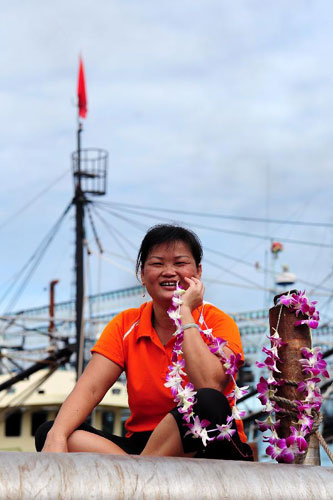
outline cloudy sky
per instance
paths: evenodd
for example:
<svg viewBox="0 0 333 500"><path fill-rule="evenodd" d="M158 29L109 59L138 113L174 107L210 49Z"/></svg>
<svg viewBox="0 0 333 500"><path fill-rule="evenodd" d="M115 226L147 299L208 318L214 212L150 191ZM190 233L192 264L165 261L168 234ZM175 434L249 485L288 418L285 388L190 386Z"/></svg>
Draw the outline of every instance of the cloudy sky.
<svg viewBox="0 0 333 500"><path fill-rule="evenodd" d="M313 1L205 0L183 0L164 2L157 0L61 0L54 2L12 0L2 6L0 104L1 108L0 137L1 184L0 215L1 258L0 307L18 309L48 303L48 281L59 277L58 299L67 300L73 295L74 212L69 214L28 282L29 267L22 270L73 197L70 156L76 148L76 90L79 53L84 57L89 114L84 122L83 147L101 147L109 152L108 192L92 210L93 221L105 252L102 259L92 254L99 253L88 224L88 240L92 253L87 268L90 294L137 284L132 272L136 249L147 227L165 218L184 222L198 232L206 249L204 262L207 298L229 311L243 311L266 306L273 278L262 269L277 270L287 263L300 280L296 287L312 291L329 320L333 243L332 175L333 99L332 53L333 45L333 8L330 1ZM282 241L285 249L277 261L272 261L269 250L272 240ZM278 223L274 220L328 223L327 227ZM209 217L213 215L270 219L265 222ZM120 204L143 206L142 210ZM288 239L308 242L301 245ZM171 213L156 209L176 210Z"/></svg>

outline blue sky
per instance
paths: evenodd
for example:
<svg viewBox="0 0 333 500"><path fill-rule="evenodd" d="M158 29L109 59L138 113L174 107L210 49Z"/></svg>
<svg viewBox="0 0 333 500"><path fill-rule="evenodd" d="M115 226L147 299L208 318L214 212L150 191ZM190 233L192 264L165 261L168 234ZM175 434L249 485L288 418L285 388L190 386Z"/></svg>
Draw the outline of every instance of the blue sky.
<svg viewBox="0 0 333 500"><path fill-rule="evenodd" d="M109 152L108 192L102 201L134 204L188 211L303 221L333 222L331 144L333 135L332 16L332 4L328 1L305 1L285 2L199 0L170 2L133 0L59 1L52 3L14 0L2 7L0 104L2 113L0 128L0 157L2 174L0 212L1 249L2 255L0 293L4 293L11 277L22 267L74 195L70 169L70 155L75 149L78 56L81 51L85 63L88 100L88 116L84 123L83 146L101 147ZM264 291L216 283L211 280L248 285L244 278L266 287L265 273L255 270L254 263L279 269L284 262L302 279L316 284L326 279L324 293L316 298L324 303L326 318L330 319L328 290L332 289L332 248L304 246L283 242L287 238L333 245L332 228L295 226L191 217L174 214L172 220L279 238L285 245L284 252L275 265L267 255L270 241L218 232L194 226L206 247L249 262L247 266L207 251L205 267L207 298L230 312L264 307ZM48 281L59 277L58 299L69 299L73 274L73 220L69 217L16 305L15 309L46 304ZM118 267L104 259L98 281L98 265L90 259L91 291L115 289L136 284L135 278L119 267L131 268L131 262L115 255L108 255ZM108 224L137 247L146 227L159 220L123 212L134 225L104 211ZM96 219L96 225L104 248L116 255L135 257L135 249L122 238L122 247ZM7 222L12 215L63 174L63 178L21 214ZM90 247L97 252L90 232ZM299 282L298 288L310 288Z"/></svg>

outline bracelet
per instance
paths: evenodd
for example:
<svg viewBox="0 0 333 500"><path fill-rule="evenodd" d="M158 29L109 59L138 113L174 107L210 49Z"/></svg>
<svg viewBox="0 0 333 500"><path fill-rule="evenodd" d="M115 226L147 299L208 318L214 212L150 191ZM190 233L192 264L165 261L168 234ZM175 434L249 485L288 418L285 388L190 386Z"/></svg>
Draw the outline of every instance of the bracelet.
<svg viewBox="0 0 333 500"><path fill-rule="evenodd" d="M197 324L193 323L189 323L181 326L182 330L185 330L191 328L195 328L199 330L200 330L199 326Z"/></svg>

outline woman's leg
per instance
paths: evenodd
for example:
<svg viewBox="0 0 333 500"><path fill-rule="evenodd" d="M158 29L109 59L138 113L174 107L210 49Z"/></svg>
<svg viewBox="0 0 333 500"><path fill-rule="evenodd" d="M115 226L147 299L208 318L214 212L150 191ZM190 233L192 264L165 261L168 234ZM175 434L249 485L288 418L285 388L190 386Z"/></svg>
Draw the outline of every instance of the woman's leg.
<svg viewBox="0 0 333 500"><path fill-rule="evenodd" d="M202 447L201 439L192 437L191 435L185 436L186 432L189 430L184 424L183 418L176 408L166 415L154 430L141 455L148 455L173 456L186 457L194 457ZM194 409L195 414L199 416L200 420L204 418L212 422L212 420L221 420L221 423L225 423L227 416L231 411L228 403L221 406L221 402L219 399L217 408L216 401L212 401L211 396L212 395L222 399L222 403L225 403L226 399L222 394L215 390L211 389L201 389L197 391Z"/></svg>
<svg viewBox="0 0 333 500"><path fill-rule="evenodd" d="M127 453L121 448L113 442L102 436L89 432L82 430L75 430L69 437L67 441L68 449L69 452L87 452L96 453L121 454L126 455Z"/></svg>
<svg viewBox="0 0 333 500"><path fill-rule="evenodd" d="M155 455L188 457L209 458L239 460L253 460L250 448L245 444L241 442L237 432L234 434L232 442L226 440L210 442L205 448L200 438L195 438L190 435L184 436L189 429L184 424L182 416L175 408L160 422L153 432L141 455ZM194 409L195 414L199 416L200 420L205 419L212 423L207 428L212 430L217 424L221 425L226 423L227 416L231 415L231 410L228 402L226 398L223 394L216 390L208 388L204 388L197 391L196 399L197 399Z"/></svg>
<svg viewBox="0 0 333 500"><path fill-rule="evenodd" d="M119 454L136 453L129 444L127 439L100 431L87 424L83 424L75 431L74 431L68 439L68 450L71 452L91 452L102 453ZM41 425L37 430L35 436L35 445L38 452L42 451L47 435L53 424L52 420Z"/></svg>
<svg viewBox="0 0 333 500"><path fill-rule="evenodd" d="M181 438L176 421L171 414L167 414L154 430L141 454L142 455L165 456L192 457L194 456L196 452L184 453L184 450Z"/></svg>

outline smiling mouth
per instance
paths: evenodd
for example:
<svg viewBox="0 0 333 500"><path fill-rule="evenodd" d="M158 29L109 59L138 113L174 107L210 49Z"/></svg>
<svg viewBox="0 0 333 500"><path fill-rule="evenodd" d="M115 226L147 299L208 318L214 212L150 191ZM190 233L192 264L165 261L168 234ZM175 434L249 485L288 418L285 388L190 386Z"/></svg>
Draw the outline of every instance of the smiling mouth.
<svg viewBox="0 0 333 500"><path fill-rule="evenodd" d="M176 281L167 281L160 283L160 286L165 287L171 287L175 288L177 283Z"/></svg>

